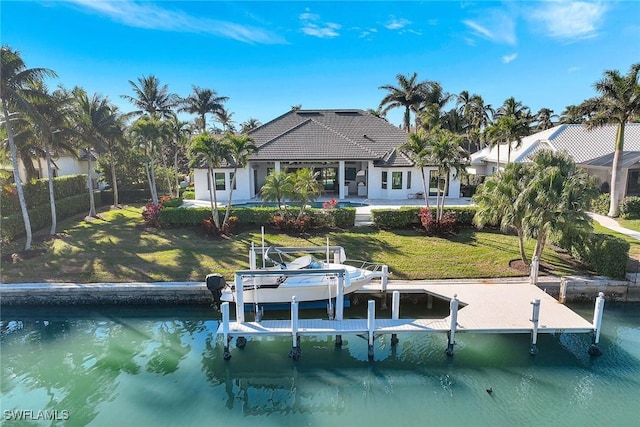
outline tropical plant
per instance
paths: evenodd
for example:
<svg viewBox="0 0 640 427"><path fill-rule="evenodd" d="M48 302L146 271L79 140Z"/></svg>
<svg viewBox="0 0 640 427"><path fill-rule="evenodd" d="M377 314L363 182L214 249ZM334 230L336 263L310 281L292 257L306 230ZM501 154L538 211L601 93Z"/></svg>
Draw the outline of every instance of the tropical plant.
<svg viewBox="0 0 640 427"><path fill-rule="evenodd" d="M236 185L237 175L238 168L243 168L247 165L249 156L258 148L255 146L252 138L247 135L236 135L232 133L227 133L224 138L228 151L228 159L233 166L233 177L231 181L231 185L229 191L229 197L222 226L225 227L230 217L230 211L232 203L232 195Z"/></svg>
<svg viewBox="0 0 640 427"><path fill-rule="evenodd" d="M242 123L241 124L241 133L247 133L252 130L257 128L257 127L261 126L261 122L258 120L254 118L249 118L249 119Z"/></svg>
<svg viewBox="0 0 640 427"><path fill-rule="evenodd" d="M206 131L194 136L191 141L189 149L189 156L195 164L199 166L206 165L208 172L208 179L212 218L215 226L219 231L221 228L219 218L219 213L217 204L216 183L214 169L219 168L224 160L228 158L228 148L222 139L215 136Z"/></svg>
<svg viewBox="0 0 640 427"><path fill-rule="evenodd" d="M522 141L522 137L530 134L529 124L531 121L531 116L529 108L523 105L520 101L516 101L512 96L504 101L503 105L496 111L497 120L496 124L500 129L500 136L506 141L508 150L507 159L507 163L510 163L511 152L512 148L518 149L521 145ZM515 147L512 146L515 141Z"/></svg>
<svg viewBox="0 0 640 427"><path fill-rule="evenodd" d="M215 114L217 121L222 124L223 130L225 132L235 132L235 127L233 123L232 117L234 113L230 112L224 108L219 109Z"/></svg>
<svg viewBox="0 0 640 427"><path fill-rule="evenodd" d="M158 147L166 129L162 122L152 116L144 115L134 122L129 128L129 134L134 143L142 150L147 178L153 204L157 205L159 201L155 171L155 167L157 155Z"/></svg>
<svg viewBox="0 0 640 427"><path fill-rule="evenodd" d="M469 155L460 145L462 138L447 130L439 128L435 128L428 133L427 137L430 147L428 157L428 162L437 167L437 178L439 183L444 181L444 190L438 183L436 196L436 221L442 221L444 209L444 204L449 183L449 176L456 178L464 171L469 159Z"/></svg>
<svg viewBox="0 0 640 427"><path fill-rule="evenodd" d="M299 221L303 217L307 204L314 202L318 196L322 194L323 189L323 185L318 181L319 171L314 171L310 168L299 168L293 175L292 183L293 191L291 195L292 199L300 202L300 210L297 218Z"/></svg>
<svg viewBox="0 0 640 427"><path fill-rule="evenodd" d="M188 173L188 165L185 161L186 157L186 150L188 142L188 138L191 133L191 128L188 122L179 120L177 116L173 116L170 120L166 122L166 130L170 141L166 148L170 153L170 155L173 159L173 166L175 181L175 189L180 187L179 177L181 173L186 174Z"/></svg>
<svg viewBox="0 0 640 427"><path fill-rule="evenodd" d="M19 169L17 152L12 127L12 116L19 112L23 111L40 119L31 104L32 99L42 96L35 88L45 77L55 77L56 75L53 71L45 68L27 68L19 53L8 46L2 46L0 54L0 97L2 105L5 128L10 149L13 172L26 234L25 251L31 249L32 237L31 225ZM10 114L11 109L14 114Z"/></svg>
<svg viewBox="0 0 640 427"><path fill-rule="evenodd" d="M617 70L611 70L605 71L603 78L594 84L594 88L601 96L585 100L581 107L583 111L589 112L589 117L586 122L586 127L590 129L603 126L607 124L613 124L617 125L617 131L610 186L610 205L608 216L614 217L618 216L620 197L621 158L624 147L624 135L626 123L635 116L640 115L640 85L639 81L640 63L636 63L631 66L627 75L623 75Z"/></svg>
<svg viewBox="0 0 640 427"><path fill-rule="evenodd" d="M424 168L429 165L429 160L430 142L424 130L420 129L415 133L410 133L406 142L398 148L405 153L413 163L415 168L419 168L421 175L421 179L423 187L423 193L426 207L429 208L429 187L428 187Z"/></svg>
<svg viewBox="0 0 640 427"><path fill-rule="evenodd" d="M118 110L107 98L94 93L90 98L84 89L77 87L71 91L71 105L70 112L74 136L78 143L82 147L87 160L87 183L90 199L90 208L88 216L97 217L93 191L92 166L92 159L98 153L106 152L109 139L120 137L122 130Z"/></svg>
<svg viewBox="0 0 640 427"><path fill-rule="evenodd" d="M293 190L293 176L283 171L272 171L266 178L266 180L260 191L262 201L276 201L279 209L284 212L284 202L286 198L290 197Z"/></svg>
<svg viewBox="0 0 640 427"><path fill-rule="evenodd" d="M187 112L190 114L198 114L197 126L201 132L206 131L206 114L216 114L224 108L223 104L230 98L222 96L218 96L216 90L203 88L193 85L191 94L185 98L180 100L179 102L181 106L179 111Z"/></svg>
<svg viewBox="0 0 640 427"><path fill-rule="evenodd" d="M143 76L138 79L138 84L130 80L129 83L134 92L135 96L122 95L122 98L127 100L132 103L137 110L130 113L130 115L139 115L147 114L154 118L159 119L163 118L168 119L173 115L173 108L177 102L177 98L173 95L169 94L167 85L160 86L159 80L154 74L147 77Z"/></svg>
<svg viewBox="0 0 640 427"><path fill-rule="evenodd" d="M541 108L534 117L535 126L535 130L542 131L553 127L557 124L553 120L559 118L558 115L554 114L554 111L548 108Z"/></svg>
<svg viewBox="0 0 640 427"><path fill-rule="evenodd" d="M399 74L396 77L398 86L388 85L381 86L378 88L389 92L382 100L379 107L381 115L385 115L390 110L396 108L404 108L403 125L406 132L410 132L411 126L411 112L417 113L421 104L425 99L428 88L431 83L430 81L417 82L417 74L415 71L412 75L406 76Z"/></svg>

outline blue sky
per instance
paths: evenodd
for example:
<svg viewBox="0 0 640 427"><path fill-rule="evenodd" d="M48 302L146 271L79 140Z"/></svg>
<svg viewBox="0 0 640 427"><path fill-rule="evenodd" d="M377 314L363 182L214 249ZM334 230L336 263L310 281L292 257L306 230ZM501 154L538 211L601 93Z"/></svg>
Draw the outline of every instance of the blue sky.
<svg viewBox="0 0 640 427"><path fill-rule="evenodd" d="M120 95L133 95L128 81L153 74L173 92L185 97L194 85L210 88L231 99L225 104L238 124L252 117L266 123L299 103L304 108L376 108L386 92L378 86L396 83L396 75L417 72L419 79L437 81L451 94L466 90L480 95L495 108L511 95L535 111L545 106L559 114L567 107L595 95L592 85L610 68L626 73L632 63L640 62L640 1L530 1L504 2L482 1L327 2L309 1L261 2L88 0L58 1L1 1L1 43L20 51L28 67L45 67L55 70L59 77L50 81L49 85L80 86L107 96L125 112L134 109ZM401 111L387 115L392 124L401 123Z"/></svg>

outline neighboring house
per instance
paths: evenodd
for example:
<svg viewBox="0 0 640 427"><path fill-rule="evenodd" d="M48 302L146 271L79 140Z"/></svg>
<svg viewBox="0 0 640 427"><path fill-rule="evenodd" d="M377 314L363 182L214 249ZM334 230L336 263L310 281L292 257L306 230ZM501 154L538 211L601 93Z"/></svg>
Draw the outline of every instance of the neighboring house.
<svg viewBox="0 0 640 427"><path fill-rule="evenodd" d="M79 157L74 156L67 153L58 153L52 157L54 165L54 177L79 174L86 175L88 170L88 150L82 149ZM38 157L32 160L33 166L37 173L39 178L48 178L49 174L47 168L46 159ZM93 187L97 189L99 175L95 171L97 157L95 153L91 153L92 170L92 175ZM22 161L18 158L19 173L24 182L26 179L26 173ZM10 163L6 165L2 165L2 169L7 171L13 177L13 168ZM13 178L9 179L13 183Z"/></svg>
<svg viewBox="0 0 640 427"><path fill-rule="evenodd" d="M235 200L247 200L258 197L270 171L288 171L308 167L318 172L326 194L340 199L358 197L365 199L405 199L418 196L423 191L420 170L397 148L407 141L407 133L384 120L362 110L293 110L249 132L258 149L250 158L246 168L238 170L237 183L233 193ZM216 196L220 202L226 202L233 169L228 167L215 170ZM207 169L195 169L194 174L195 198L201 200L210 200ZM448 196L455 198L460 197L460 180L450 177ZM435 167L425 167L425 174L431 182L431 193L435 196L437 181Z"/></svg>
<svg viewBox="0 0 640 427"><path fill-rule="evenodd" d="M609 125L589 130L584 126L579 124L563 124L523 138L519 148L515 148L515 142L511 144L511 162L526 162L537 151L543 149L550 149L554 151L567 151L573 158L577 165L599 179L601 189L608 191L610 185L613 157L617 133L617 125ZM618 182L626 184L621 186L621 197L633 195L640 195L640 123L630 123L625 126L624 145L624 152L621 160L622 166L622 172ZM498 168L498 153L497 146L485 148L471 155L471 164L467 169L469 173L479 175L492 175ZM503 143L500 147L500 168L504 168L507 162L508 145Z"/></svg>

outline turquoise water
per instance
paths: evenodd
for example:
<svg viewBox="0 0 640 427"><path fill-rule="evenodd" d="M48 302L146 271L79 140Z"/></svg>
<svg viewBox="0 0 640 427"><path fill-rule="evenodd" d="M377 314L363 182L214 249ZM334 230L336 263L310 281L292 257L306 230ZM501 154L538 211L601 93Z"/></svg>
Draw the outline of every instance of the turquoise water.
<svg viewBox="0 0 640 427"><path fill-rule="evenodd" d="M400 335L400 343L392 348L389 335L376 339L374 362L368 361L366 340L345 335L343 349L335 349L332 337L302 338L302 356L297 362L287 357L291 343L289 338L250 339L245 349L231 347L232 360L222 360L222 343L216 340L217 319L208 307L181 307L159 308L138 307L54 308L3 308L1 316L1 389L2 425L186 426L512 426L640 426L640 304L606 305L601 345L604 355L594 360L587 355L590 335L540 335L538 355L529 356L529 336L517 335L457 334L454 358L445 357L446 335ZM57 415L60 421L17 421L10 419L11 411L48 411L50 417ZM592 318L592 305L573 307L586 318ZM446 314L447 307L436 307L436 315ZM491 396L484 390L493 388Z"/></svg>

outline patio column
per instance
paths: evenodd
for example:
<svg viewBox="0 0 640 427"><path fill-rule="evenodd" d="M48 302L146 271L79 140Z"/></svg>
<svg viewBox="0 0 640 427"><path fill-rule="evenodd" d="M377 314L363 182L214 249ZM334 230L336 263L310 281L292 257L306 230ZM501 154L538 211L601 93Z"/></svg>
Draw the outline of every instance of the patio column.
<svg viewBox="0 0 640 427"><path fill-rule="evenodd" d="M274 168L276 170L274 171L279 173L281 170L281 162L279 161L275 161Z"/></svg>
<svg viewBox="0 0 640 427"><path fill-rule="evenodd" d="M344 199L346 195L345 192L345 161L341 160L339 162L338 174L337 178L339 182L338 181L339 195L339 199Z"/></svg>

